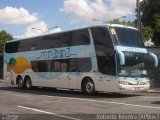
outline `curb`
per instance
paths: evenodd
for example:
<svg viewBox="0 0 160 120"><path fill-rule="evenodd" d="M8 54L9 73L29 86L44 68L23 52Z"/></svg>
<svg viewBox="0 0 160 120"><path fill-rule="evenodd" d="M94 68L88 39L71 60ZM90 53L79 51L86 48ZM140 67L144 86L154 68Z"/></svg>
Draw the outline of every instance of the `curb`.
<svg viewBox="0 0 160 120"><path fill-rule="evenodd" d="M147 92L151 93L160 93L160 90L156 90L152 89Z"/></svg>
<svg viewBox="0 0 160 120"><path fill-rule="evenodd" d="M0 78L0 83L3 83L5 81L1 79Z"/></svg>

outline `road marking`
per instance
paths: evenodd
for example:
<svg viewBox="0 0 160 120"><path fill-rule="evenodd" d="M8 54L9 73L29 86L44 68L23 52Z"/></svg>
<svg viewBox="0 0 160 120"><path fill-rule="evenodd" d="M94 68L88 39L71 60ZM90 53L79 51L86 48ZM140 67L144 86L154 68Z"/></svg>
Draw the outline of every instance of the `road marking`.
<svg viewBox="0 0 160 120"><path fill-rule="evenodd" d="M151 92L159 93L160 91L160 90L149 90L149 92L150 92L153 93Z"/></svg>
<svg viewBox="0 0 160 120"><path fill-rule="evenodd" d="M145 98L156 98L160 99L160 97L142 97Z"/></svg>
<svg viewBox="0 0 160 120"><path fill-rule="evenodd" d="M83 120L81 119L75 118L62 115L61 115L54 113L41 110L40 110L33 108L22 106L18 106L16 107L26 109L30 110L43 113L53 115L64 118L68 119L77 120Z"/></svg>
<svg viewBox="0 0 160 120"><path fill-rule="evenodd" d="M54 97L59 98L63 98L71 100L78 100L85 101L94 102L101 103L114 104L127 106L138 107L145 108L156 109L160 110L160 107L148 106L141 105L135 104L122 103L118 102L114 102L102 101L89 99L77 98L66 97L52 96L44 95L42 96L51 97L49 98L53 97L54 99Z"/></svg>

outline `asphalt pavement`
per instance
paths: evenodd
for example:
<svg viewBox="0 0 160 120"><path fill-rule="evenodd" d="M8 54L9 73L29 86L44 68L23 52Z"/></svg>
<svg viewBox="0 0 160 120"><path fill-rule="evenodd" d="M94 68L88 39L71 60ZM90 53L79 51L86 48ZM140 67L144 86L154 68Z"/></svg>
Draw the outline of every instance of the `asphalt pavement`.
<svg viewBox="0 0 160 120"><path fill-rule="evenodd" d="M117 119L121 120L136 119L142 119L146 120L149 119L154 120L159 120L160 108L160 92L156 91L151 91L147 93L128 93L124 94L110 93L98 93L93 96L88 96L84 95L79 91L60 90L56 90L51 88L34 88L31 90L27 90L21 89L16 86L12 86L4 83L0 83L0 120L2 119L9 118L21 120L53 120L69 120L67 119L76 120L92 120L97 119L95 120L103 119L108 120Z"/></svg>

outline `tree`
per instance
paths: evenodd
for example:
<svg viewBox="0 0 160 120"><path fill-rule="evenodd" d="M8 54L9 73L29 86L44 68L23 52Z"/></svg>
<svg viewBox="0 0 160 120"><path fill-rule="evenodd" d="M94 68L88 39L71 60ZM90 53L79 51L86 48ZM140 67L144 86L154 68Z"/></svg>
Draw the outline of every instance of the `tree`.
<svg viewBox="0 0 160 120"><path fill-rule="evenodd" d="M154 19L155 19L155 23L153 31L153 39L156 45L160 45L160 12L159 14L155 14Z"/></svg>
<svg viewBox="0 0 160 120"><path fill-rule="evenodd" d="M121 21L116 19L112 19L114 20L110 21L110 23L115 24L127 25L130 26L135 27L135 23L130 21L124 21L126 20Z"/></svg>
<svg viewBox="0 0 160 120"><path fill-rule="evenodd" d="M142 26L142 32L143 30L142 37L144 41L144 42L150 40L153 36L153 31L151 27L149 26L145 26L147 27Z"/></svg>
<svg viewBox="0 0 160 120"><path fill-rule="evenodd" d="M5 42L13 39L13 36L5 31L6 30L2 30L1 32L0 30L0 78L2 78L3 62L3 56L4 44Z"/></svg>
<svg viewBox="0 0 160 120"><path fill-rule="evenodd" d="M142 24L144 27L145 28L150 29L151 32L152 30L153 35L151 37L152 41L156 44L154 45L160 45L160 8L159 10L160 6L160 0L143 0L140 4L140 10L142 14L141 18L142 22ZM146 33L145 33L146 35L148 34Z"/></svg>

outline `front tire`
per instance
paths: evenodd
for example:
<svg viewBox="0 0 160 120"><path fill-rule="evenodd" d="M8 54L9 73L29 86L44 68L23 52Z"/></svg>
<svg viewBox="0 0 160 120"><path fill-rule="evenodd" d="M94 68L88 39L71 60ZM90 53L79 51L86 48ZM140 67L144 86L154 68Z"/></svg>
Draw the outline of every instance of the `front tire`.
<svg viewBox="0 0 160 120"><path fill-rule="evenodd" d="M88 78L86 78L82 83L82 92L87 95L93 95L95 92L95 85L92 79Z"/></svg>

